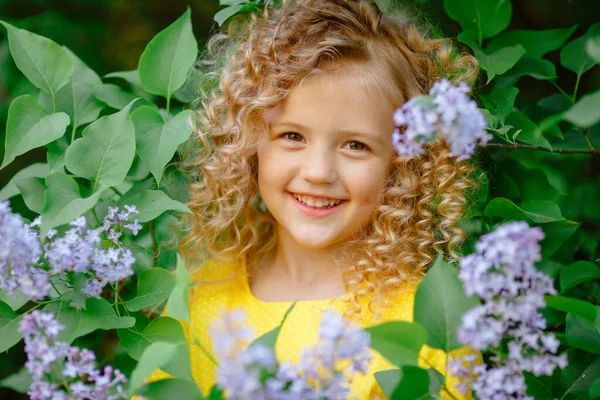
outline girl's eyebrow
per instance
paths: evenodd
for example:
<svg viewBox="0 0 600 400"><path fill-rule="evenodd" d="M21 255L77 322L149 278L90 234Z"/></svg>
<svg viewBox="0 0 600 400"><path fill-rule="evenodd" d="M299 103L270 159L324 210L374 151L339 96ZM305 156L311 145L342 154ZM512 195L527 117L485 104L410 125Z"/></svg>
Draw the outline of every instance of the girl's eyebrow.
<svg viewBox="0 0 600 400"><path fill-rule="evenodd" d="M376 135L358 131L346 130L341 130L336 133L341 135L356 136L375 141L376 142L383 146L386 144ZM301 124L294 122L283 121L277 122L270 126L283 126L302 131L311 131L309 128Z"/></svg>

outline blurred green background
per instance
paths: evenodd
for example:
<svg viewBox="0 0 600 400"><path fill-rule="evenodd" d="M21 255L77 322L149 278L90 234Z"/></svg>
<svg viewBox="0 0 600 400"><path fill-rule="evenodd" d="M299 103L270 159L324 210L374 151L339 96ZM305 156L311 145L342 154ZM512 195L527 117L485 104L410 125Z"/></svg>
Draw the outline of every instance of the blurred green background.
<svg viewBox="0 0 600 400"><path fill-rule="evenodd" d="M101 76L111 72L137 69L138 59L149 40L183 13L186 7L191 7L194 30L201 52L209 35L217 29L212 17L220 8L218 0L53 0L0 0L0 19L49 38L67 47ZM508 30L519 29L552 29L579 26L571 38L578 37L585 32L592 23L600 21L600 0L512 0L513 12L512 22ZM4 135L7 111L11 100L23 94L37 95L39 90L29 83L18 71L9 53L5 30L0 27L0 153L4 153ZM419 14L422 22L429 22L446 35L455 37L459 27L455 22L448 19L443 10L443 0L397 0L410 11L409 15ZM116 334L102 331L86 336L84 347L102 349L100 363L109 362L126 372L129 360L122 354L116 354ZM551 94L556 91L550 83L523 76L519 85L522 89L518 99L518 108L526 108L529 93L531 98L538 98L545 93ZM45 148L41 147L21 156L14 162L0 172L0 188L4 186L17 171L34 162L45 160ZM13 373L25 362L22 344L0 355L0 379ZM545 57L557 66L558 84L562 87L573 87L576 75L560 67L558 50ZM596 68L584 75L580 85L581 93L600 86L600 68ZM10 199L13 210L27 216L28 211L19 195ZM0 399L15 399L26 398L8 389L0 389ZM111 83L126 84L120 80L111 80ZM481 94L486 88L482 86L477 89ZM445 0L459 2L463 0Z"/></svg>

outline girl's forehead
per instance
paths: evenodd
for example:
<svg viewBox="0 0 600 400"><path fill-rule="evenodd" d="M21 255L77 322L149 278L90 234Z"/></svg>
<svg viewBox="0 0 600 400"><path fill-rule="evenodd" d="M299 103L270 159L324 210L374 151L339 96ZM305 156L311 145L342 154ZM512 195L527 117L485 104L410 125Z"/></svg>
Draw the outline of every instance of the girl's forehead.
<svg viewBox="0 0 600 400"><path fill-rule="evenodd" d="M268 124L272 124L284 117L293 116L301 116L306 111L312 111L322 105L324 113L333 107L350 109L354 108L387 109L395 107L389 96L389 90L383 90L382 85L373 78L372 73L367 72L367 68L362 66L354 66L331 70L322 70L308 77L290 90L284 100L266 113L265 118Z"/></svg>

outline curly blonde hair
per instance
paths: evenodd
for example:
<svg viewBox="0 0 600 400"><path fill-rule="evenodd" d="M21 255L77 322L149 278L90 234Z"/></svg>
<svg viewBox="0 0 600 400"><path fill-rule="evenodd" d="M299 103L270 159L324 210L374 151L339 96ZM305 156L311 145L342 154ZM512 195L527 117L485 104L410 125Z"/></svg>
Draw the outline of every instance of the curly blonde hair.
<svg viewBox="0 0 600 400"><path fill-rule="evenodd" d="M289 0L279 9L252 16L250 21L234 21L229 24L229 32L215 35L210 41L204 63L211 70L204 77L219 84L208 93L208 82L197 113L196 140L184 158L183 167L194 173L188 206L194 213L185 221L188 231L180 243L180 249L189 265L199 265L206 258L231 260L245 255L249 268L274 248L276 242L275 221L262 204L257 182L257 141L265 129L264 114L282 102L290 91L308 77L340 63L366 63L380 73L380 87L397 107L413 96L426 93L437 80L444 76L452 81L474 83L479 68L473 56L457 52L449 39L429 39L415 24L383 14L374 3L364 0ZM431 265L439 252L455 258L465 233L456 225L464 212L472 167L449 156L449 147L442 140L426 145L426 153L415 158L397 157L393 162L381 204L374 212L368 225L352 243L352 258L344 261L344 280L355 305L360 311L360 298L369 298L369 307L385 302L386 295L401 287L406 282L417 282Z"/></svg>

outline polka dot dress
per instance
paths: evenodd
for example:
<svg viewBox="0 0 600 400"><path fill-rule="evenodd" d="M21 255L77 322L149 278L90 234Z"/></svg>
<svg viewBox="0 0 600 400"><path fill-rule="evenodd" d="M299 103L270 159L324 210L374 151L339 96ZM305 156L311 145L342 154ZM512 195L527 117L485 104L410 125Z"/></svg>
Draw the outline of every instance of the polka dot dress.
<svg viewBox="0 0 600 400"><path fill-rule="evenodd" d="M194 282L199 282L190 295L190 324L182 323L191 343L196 339L207 351L211 352L211 340L209 329L215 319L219 319L224 310L241 309L246 312L249 325L258 337L271 330L279 324L293 302L264 302L254 297L249 287L245 271L245 263L243 259L236 263L220 263L212 261L207 261L193 277ZM288 360L297 362L303 349L316 341L322 311L334 309L342 314L347 308L346 295L334 299L298 301L280 332L275 351L279 360ZM398 295L397 299L376 321L366 306L356 319L356 323L362 327L393 320L413 321L413 305L416 286L412 285ZM373 373L395 367L379 354L373 351L373 357L368 373L364 375L357 375L352 382L350 399L383 399L384 397L375 380ZM216 380L216 368L201 348L195 344L190 344L190 355L193 377L206 396ZM424 346L421 351L419 363L420 368L432 367L443 374L446 362L446 354L442 351ZM455 399L472 399L470 395L461 395L453 388L457 381L450 376L449 387ZM149 380L165 379L169 375L161 371L156 371ZM470 350L465 348L452 352L451 356L460 356ZM441 397L450 399L449 394L442 390Z"/></svg>

